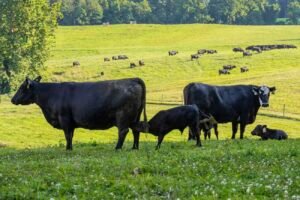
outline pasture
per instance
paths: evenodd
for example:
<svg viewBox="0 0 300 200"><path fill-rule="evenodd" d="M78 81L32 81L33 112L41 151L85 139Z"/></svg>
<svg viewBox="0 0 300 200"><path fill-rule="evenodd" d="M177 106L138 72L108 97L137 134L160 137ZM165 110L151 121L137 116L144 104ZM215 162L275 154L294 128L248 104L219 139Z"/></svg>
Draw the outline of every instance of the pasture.
<svg viewBox="0 0 300 200"><path fill-rule="evenodd" d="M187 131L182 135L176 131L168 134L159 151L155 151L156 138L148 134L141 135L140 151L130 151L133 135L129 133L122 151L115 152L113 148L117 140L117 132L115 128L103 131L76 130L74 138L75 143L73 152L65 152L65 139L62 131L53 129L45 120L39 108L35 105L21 107L12 105L9 96L1 96L0 111L0 199L27 198L55 199L64 198L88 198L119 199L123 198L154 199L162 198L171 199L180 198L203 199L230 198L234 199L249 198L251 194L257 199L274 198L300 199L300 163L299 159L300 131L300 26L250 26L194 25L123 25L72 27L59 27L56 38L56 43L51 52L46 71L42 72L43 81L57 82L62 81L91 81L117 79L128 77L140 77L145 81L147 88L147 114L149 119L160 110L169 108L177 104L182 104L182 91L184 86L191 82L200 82L221 85L248 84L276 86L276 94L270 96L270 108L261 108L255 124L247 126L245 134L246 139L242 141L231 141L231 124L221 124L219 129L221 141L216 141L212 133L212 141L203 141L204 148L194 148L194 142L187 142ZM289 135L289 141L260 141L249 134L256 124L266 124L270 127L285 130ZM255 53L250 57L243 57L241 53L231 52L234 47L245 47L256 44L295 44L298 49L271 50L260 54ZM204 55L197 60L191 61L190 55L203 48L217 50L218 54ZM218 71L222 65L237 65L230 75L219 75ZM102 58L125 54L130 59L104 62ZM142 59L146 66L129 68L131 62L137 63ZM241 74L238 69L243 66L248 66L249 72ZM168 56L168 50L180 51L177 56ZM72 67L73 61L80 61L80 66ZM173 105L158 105L162 103Z"/></svg>

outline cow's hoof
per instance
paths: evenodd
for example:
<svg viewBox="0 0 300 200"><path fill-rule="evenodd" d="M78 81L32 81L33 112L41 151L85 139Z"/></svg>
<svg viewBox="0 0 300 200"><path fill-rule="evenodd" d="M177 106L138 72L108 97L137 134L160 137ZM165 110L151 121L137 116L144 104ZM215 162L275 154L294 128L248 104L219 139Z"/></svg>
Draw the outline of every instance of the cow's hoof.
<svg viewBox="0 0 300 200"><path fill-rule="evenodd" d="M136 147L132 147L132 150L138 150L140 149Z"/></svg>

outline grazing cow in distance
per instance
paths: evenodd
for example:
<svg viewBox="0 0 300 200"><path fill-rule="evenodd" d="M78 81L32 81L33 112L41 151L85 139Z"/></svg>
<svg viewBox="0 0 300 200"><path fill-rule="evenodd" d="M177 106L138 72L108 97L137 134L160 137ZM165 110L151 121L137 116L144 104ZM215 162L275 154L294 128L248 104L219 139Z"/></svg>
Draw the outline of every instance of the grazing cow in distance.
<svg viewBox="0 0 300 200"><path fill-rule="evenodd" d="M73 67L80 66L80 62L78 61L73 61Z"/></svg>
<svg viewBox="0 0 300 200"><path fill-rule="evenodd" d="M243 135L247 124L251 124L255 121L257 113L260 107L269 107L269 101L270 93L274 93L276 89L275 87L260 86L252 85L244 85L222 86L217 86L200 83L189 83L184 89L183 94L184 92L185 105L189 105L196 104L199 110L200 110L206 114L212 115L218 123L225 123L232 122L232 139L235 139L235 136L238 130L238 126L240 123L240 138L243 139Z"/></svg>
<svg viewBox="0 0 300 200"><path fill-rule="evenodd" d="M110 60L110 58L106 57L104 58L104 62L109 62Z"/></svg>
<svg viewBox="0 0 300 200"><path fill-rule="evenodd" d="M271 129L267 128L267 125L257 125L253 131L250 133L253 135L260 136L262 140L274 139L279 140L284 140L288 138L288 136L284 131L280 130Z"/></svg>
<svg viewBox="0 0 300 200"><path fill-rule="evenodd" d="M233 52L244 52L244 50L242 48L238 47L234 48L233 47Z"/></svg>
<svg viewBox="0 0 300 200"><path fill-rule="evenodd" d="M241 73L248 72L249 71L248 67L244 66L246 67L241 67L240 69Z"/></svg>
<svg viewBox="0 0 300 200"><path fill-rule="evenodd" d="M244 52L243 53L244 58L246 56L252 56L252 54L250 52L246 51Z"/></svg>
<svg viewBox="0 0 300 200"><path fill-rule="evenodd" d="M200 55L207 53L207 50L205 49L201 49L196 52Z"/></svg>
<svg viewBox="0 0 300 200"><path fill-rule="evenodd" d="M192 54L191 56L191 60L198 59L199 59L200 55L198 54Z"/></svg>
<svg viewBox="0 0 300 200"><path fill-rule="evenodd" d="M260 47L254 47L253 46L252 51L258 52L256 53L261 53L262 51Z"/></svg>
<svg viewBox="0 0 300 200"><path fill-rule="evenodd" d="M179 51L174 50L172 50L168 52L169 56L174 56L179 53L177 52Z"/></svg>
<svg viewBox="0 0 300 200"><path fill-rule="evenodd" d="M129 59L128 58L128 56L124 55L118 55L118 59L121 60Z"/></svg>
<svg viewBox="0 0 300 200"><path fill-rule="evenodd" d="M130 68L132 68L136 67L136 64L132 62L130 64Z"/></svg>
<svg viewBox="0 0 300 200"><path fill-rule="evenodd" d="M112 56L112 60L118 60L118 56Z"/></svg>
<svg viewBox="0 0 300 200"><path fill-rule="evenodd" d="M139 66L144 66L145 64L143 60L139 60Z"/></svg>
<svg viewBox="0 0 300 200"><path fill-rule="evenodd" d="M226 74L228 74L229 76L230 72L228 69L219 69L219 75Z"/></svg>
<svg viewBox="0 0 300 200"><path fill-rule="evenodd" d="M208 119L206 117L199 114L199 111L196 105L183 105L185 106L180 106L166 110L159 111L148 123L148 132L158 137L158 143L155 149L159 149L162 142L166 134L167 134L173 130L178 130L182 133L186 127L189 127L193 136L196 137L196 145L201 146L199 131L199 124L207 121ZM142 124L138 124L135 129L139 132L145 132Z"/></svg>
<svg viewBox="0 0 300 200"><path fill-rule="evenodd" d="M99 75L104 76L104 72L103 71L99 73L101 74Z"/></svg>
<svg viewBox="0 0 300 200"><path fill-rule="evenodd" d="M134 125L140 121L140 116L144 110L144 123L147 124L146 107L146 88L143 80L136 78L94 82L84 82L78 83L74 82L52 83L40 83L41 77L31 80L27 77L14 96L11 101L14 105L27 105L35 103L40 107L46 119L53 127L64 131L67 145L66 150L72 150L72 141L75 128L83 128L93 130L105 130L115 126L118 128L118 142L115 148L121 149L129 129L134 127ZM134 140L133 149L138 149L139 143L139 137L140 133L133 129Z"/></svg>
<svg viewBox="0 0 300 200"><path fill-rule="evenodd" d="M234 65L224 65L223 68L225 70L231 70L237 67Z"/></svg>
<svg viewBox="0 0 300 200"><path fill-rule="evenodd" d="M213 54L217 53L217 50L207 50L207 54Z"/></svg>

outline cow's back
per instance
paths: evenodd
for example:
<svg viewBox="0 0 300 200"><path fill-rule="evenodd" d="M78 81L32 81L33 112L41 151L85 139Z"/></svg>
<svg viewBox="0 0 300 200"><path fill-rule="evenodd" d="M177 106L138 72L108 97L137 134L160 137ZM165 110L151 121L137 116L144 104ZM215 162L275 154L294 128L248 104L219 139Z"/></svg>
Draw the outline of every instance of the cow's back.
<svg viewBox="0 0 300 200"><path fill-rule="evenodd" d="M186 105L191 104L196 104L200 110L208 114L212 114L219 123L227 122L237 120L242 113L251 112L248 110L254 106L254 99L252 91L251 86L242 85L230 86L216 86L199 83L191 83L185 87L184 92L184 99Z"/></svg>

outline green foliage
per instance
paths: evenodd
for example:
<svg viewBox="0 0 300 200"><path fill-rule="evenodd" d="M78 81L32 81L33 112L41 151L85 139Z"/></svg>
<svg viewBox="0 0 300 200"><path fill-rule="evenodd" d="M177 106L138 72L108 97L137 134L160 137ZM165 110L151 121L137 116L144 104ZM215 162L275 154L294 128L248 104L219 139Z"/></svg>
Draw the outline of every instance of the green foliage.
<svg viewBox="0 0 300 200"><path fill-rule="evenodd" d="M15 86L14 84L19 77L25 74L38 74L40 69L43 65L48 55L51 42L54 37L54 31L57 25L57 18L59 14L59 3L54 3L50 5L47 0L18 1L20 0L1 0L0 5L0 67L0 93L8 92L10 88Z"/></svg>
<svg viewBox="0 0 300 200"><path fill-rule="evenodd" d="M101 24L101 22L122 23L128 23L133 20L139 23L161 23L165 24L188 23L215 23L238 24L275 24L276 18L280 17L282 18L287 17L287 8L291 23L298 24L299 12L297 6L300 2L297 0L290 1L288 9L286 0L108 0L63 0L62 11L65 17L60 24L69 25Z"/></svg>
<svg viewBox="0 0 300 200"><path fill-rule="evenodd" d="M300 1L298 0L293 0L289 2L288 7L288 16L292 24L300 24Z"/></svg>

